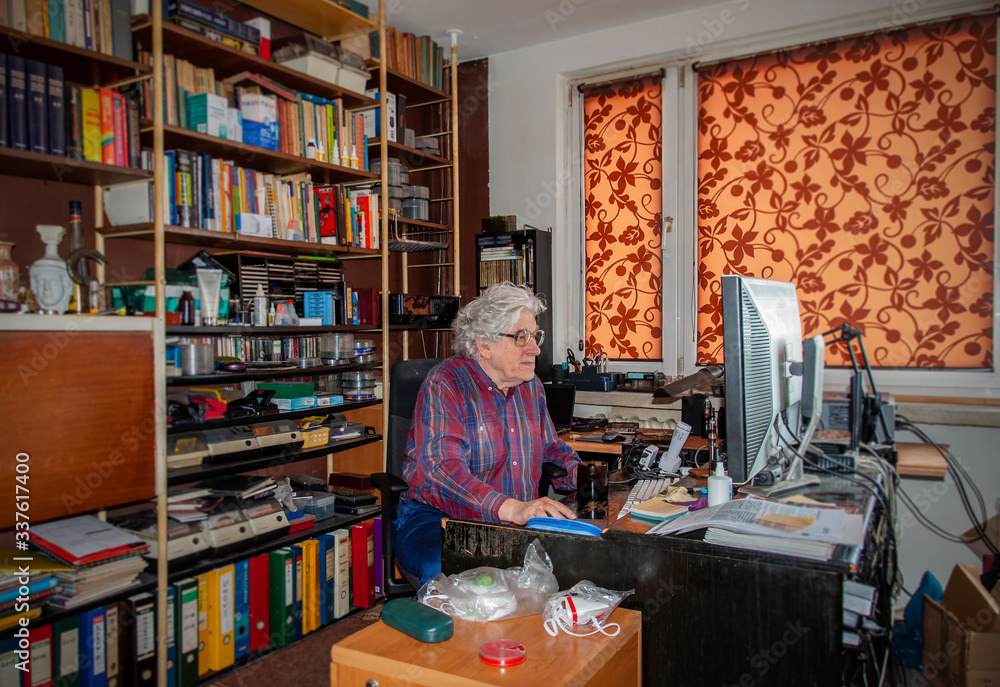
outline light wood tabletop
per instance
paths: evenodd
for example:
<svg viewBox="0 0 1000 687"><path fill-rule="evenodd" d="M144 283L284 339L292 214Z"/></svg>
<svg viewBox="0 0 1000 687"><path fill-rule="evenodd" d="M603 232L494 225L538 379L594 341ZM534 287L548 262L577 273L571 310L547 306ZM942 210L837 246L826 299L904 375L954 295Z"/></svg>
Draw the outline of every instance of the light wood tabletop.
<svg viewBox="0 0 1000 687"><path fill-rule="evenodd" d="M542 685L546 687L576 685L619 687L641 684L641 613L618 607L608 619L622 626L620 633L614 637L597 634L585 637L572 637L560 632L555 638L547 634L540 614L486 623L456 620L454 637L439 643L423 643L380 622L351 635L331 648L331 687L364 687L371 679L381 687L396 685L435 687L469 687L475 685ZM485 664L479 657L479 647L486 641L503 638L516 640L526 648L526 661L516 666L500 668Z"/></svg>

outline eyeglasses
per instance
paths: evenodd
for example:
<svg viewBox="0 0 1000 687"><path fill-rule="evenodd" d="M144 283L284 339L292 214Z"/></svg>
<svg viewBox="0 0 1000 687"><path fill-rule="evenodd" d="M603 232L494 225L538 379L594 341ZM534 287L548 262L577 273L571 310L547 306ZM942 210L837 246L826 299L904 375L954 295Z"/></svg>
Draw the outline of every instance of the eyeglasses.
<svg viewBox="0 0 1000 687"><path fill-rule="evenodd" d="M545 339L545 331L540 329L533 333L523 329L513 334L504 333L500 333L499 336L514 339L515 345L524 349L528 344L529 340L534 339L536 345L541 346Z"/></svg>

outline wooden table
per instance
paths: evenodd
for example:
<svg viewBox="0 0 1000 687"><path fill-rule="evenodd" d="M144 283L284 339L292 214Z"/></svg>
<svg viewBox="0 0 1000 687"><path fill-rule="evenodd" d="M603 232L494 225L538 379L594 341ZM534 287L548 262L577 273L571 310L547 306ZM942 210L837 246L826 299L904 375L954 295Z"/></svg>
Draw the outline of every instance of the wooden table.
<svg viewBox="0 0 1000 687"><path fill-rule="evenodd" d="M622 687L641 684L641 613L619 607L609 618L621 626L621 632L613 638L598 634L586 637L571 637L561 633L555 639L545 632L541 615L483 623L455 620L455 632L452 638L440 643L423 643L379 622L356 633L335 644L331 650L331 687L360 687L376 684L380 687L399 685L427 687L470 687L476 685L541 685L555 687L566 685ZM482 642L501 638L516 639L526 647L526 661L519 665L503 669L490 666L480 660L478 652Z"/></svg>
<svg viewBox="0 0 1000 687"><path fill-rule="evenodd" d="M934 448L922 443L897 442L896 447L898 454L897 471L901 477L914 477L936 479L943 479L946 473L947 465L944 459ZM588 433L570 433L562 437L566 444L578 452L597 453L616 456L621 454L623 450L629 443L593 441L583 439ZM684 448L696 450L707 446L707 440L701 437L689 437ZM591 432L590 436L601 436L603 431ZM707 454L703 453L699 460L704 460Z"/></svg>

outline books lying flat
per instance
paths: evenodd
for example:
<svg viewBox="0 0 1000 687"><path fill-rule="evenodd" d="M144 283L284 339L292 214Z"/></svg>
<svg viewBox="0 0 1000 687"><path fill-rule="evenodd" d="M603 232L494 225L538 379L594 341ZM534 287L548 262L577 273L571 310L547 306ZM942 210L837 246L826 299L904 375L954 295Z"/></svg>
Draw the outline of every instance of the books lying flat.
<svg viewBox="0 0 1000 687"><path fill-rule="evenodd" d="M219 476L203 480L196 485L198 488L211 490L211 494L237 497L238 498L250 498L269 493L273 491L275 487L274 478L239 474Z"/></svg>
<svg viewBox="0 0 1000 687"><path fill-rule="evenodd" d="M681 505L668 502L657 496L640 503L633 505L630 512L633 518L638 518L650 521L664 521L687 513L689 504Z"/></svg>
<svg viewBox="0 0 1000 687"><path fill-rule="evenodd" d="M825 542L782 539L775 537L738 533L715 528L708 528L703 541L710 543L725 546L762 551L768 551L792 556L822 561L829 560L833 554L836 545Z"/></svg>
<svg viewBox="0 0 1000 687"><path fill-rule="evenodd" d="M93 516L85 515L40 524L32 527L32 542L60 561L76 566L111 560L119 557L138 556L148 550L148 545L139 538Z"/></svg>

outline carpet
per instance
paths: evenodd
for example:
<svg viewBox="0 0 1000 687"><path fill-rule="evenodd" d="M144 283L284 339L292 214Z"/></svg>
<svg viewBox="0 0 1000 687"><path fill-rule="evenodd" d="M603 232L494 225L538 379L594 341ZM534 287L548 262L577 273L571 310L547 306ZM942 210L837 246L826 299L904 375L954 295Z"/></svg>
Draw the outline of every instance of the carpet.
<svg viewBox="0 0 1000 687"><path fill-rule="evenodd" d="M333 644L379 620L384 600L380 600L371 608L355 614L340 622L323 628L288 646L267 654L216 679L210 685L216 687L252 687L289 685L293 684L297 687L317 687L329 684L330 649Z"/></svg>

